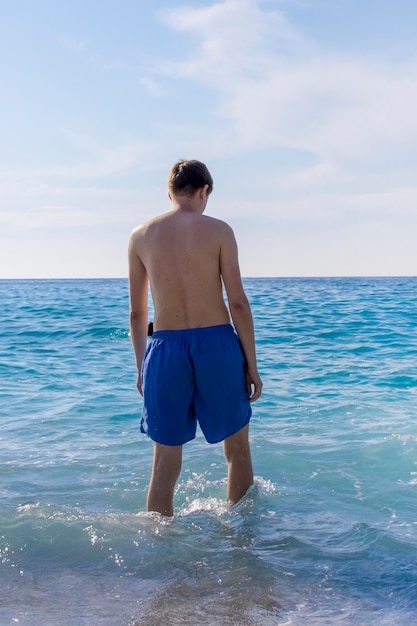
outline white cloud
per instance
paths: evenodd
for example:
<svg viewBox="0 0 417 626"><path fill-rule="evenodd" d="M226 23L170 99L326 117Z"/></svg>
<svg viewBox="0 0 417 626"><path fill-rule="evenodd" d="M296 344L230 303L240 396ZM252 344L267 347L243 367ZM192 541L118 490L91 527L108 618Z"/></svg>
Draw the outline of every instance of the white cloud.
<svg viewBox="0 0 417 626"><path fill-rule="evenodd" d="M164 91L160 83L156 81L148 76L144 76L139 79L139 84L144 88L146 92L153 96L161 97L164 95Z"/></svg>
<svg viewBox="0 0 417 626"><path fill-rule="evenodd" d="M164 15L171 27L195 36L195 49L189 57L178 62L170 61L165 70L180 77L191 78L211 86L217 92L219 112L233 126L236 152L259 150L267 148L290 148L316 155L320 165L313 170L319 179L326 180L325 172L333 172L340 176L366 175L366 164L375 160L387 168L406 150L416 156L417 124L417 58L391 65L357 58L329 58L292 26L280 11L262 11L256 0L225 0L204 8L183 8L170 10Z"/></svg>
<svg viewBox="0 0 417 626"><path fill-rule="evenodd" d="M176 158L197 157L207 161L214 175L216 192L210 201L209 212L232 223L243 251L243 274L293 274L417 273L414 236L417 228L417 115L417 58L403 54L388 62L374 48L371 56L325 50L288 19L284 8L298 0L221 0L168 9L158 15L179 37L167 37L160 49L169 50L166 59L154 59L146 41L120 41L119 48L101 43L96 52L89 42L98 40L87 29L85 38L63 36L58 42L83 66L100 74L100 91L92 84L91 97L97 97L102 115L90 122L95 136L74 131L81 119L68 113L65 118L69 127L57 132L51 120L46 120L46 152L41 144L38 162L31 166L9 167L0 171L0 226L5 242L0 250L4 264L11 253L17 266L35 243L40 256L52 245L59 258L61 246L70 258L84 236L83 252L77 255L78 269L105 276L115 265L125 263L125 239L133 225L166 208L165 171ZM126 80L130 83L129 106L119 108L124 118L119 128L113 101L101 101L104 86L125 98ZM14 141L11 153L24 155L24 162L30 163L31 153ZM96 110L82 110L83 128ZM51 265L47 257L39 275L47 275ZM50 156L52 147L55 161L42 165ZM27 275L26 266L14 275ZM132 136L126 136L126 128L132 128ZM97 251L90 259L90 246Z"/></svg>
<svg viewBox="0 0 417 626"><path fill-rule="evenodd" d="M68 129L62 129L61 134L69 148L75 148L79 154L72 164L65 165L61 161L58 165L42 166L14 169L4 168L0 173L0 180L11 181L19 187L23 180L36 181L44 181L57 180L73 182L123 175L139 164L146 162L148 158L156 152L156 146L151 142L126 140L112 146L103 145L88 135L83 135Z"/></svg>
<svg viewBox="0 0 417 626"><path fill-rule="evenodd" d="M217 115L229 124L229 130L212 128L208 144L215 158L251 156L249 166L242 165L239 189L212 202L215 213L235 224L244 251L243 274L304 275L417 273L417 261L413 234L417 226L417 186L415 176L417 163L417 57L388 62L378 56L330 55L289 23L282 12L262 10L263 5L255 0L223 0L203 9L190 7L169 11L165 17L172 28L188 33L195 46L187 57L159 68L180 78L198 81L211 88L217 96ZM286 153L292 165L286 168ZM259 154L259 168L253 161Z"/></svg>
<svg viewBox="0 0 417 626"><path fill-rule="evenodd" d="M61 228L93 225L113 224L124 220L128 225L132 217L138 219L137 212L154 201L155 192L146 192L125 188L123 184L124 178L135 171L146 169L147 160L155 154L154 144L127 141L111 146L103 146L90 136L77 133L66 128L61 132L67 144L78 151L78 158L70 165L63 164L3 169L0 175L0 223L10 231L21 229Z"/></svg>
<svg viewBox="0 0 417 626"><path fill-rule="evenodd" d="M161 14L164 20L174 29L196 36L201 49L194 54L192 59L178 63L177 68L183 75L198 76L203 80L209 80L221 85L226 78L245 76L265 70L271 61L268 51L272 46L277 57L290 54L295 58L311 49L311 44L287 21L283 12L275 10L265 13L260 10L256 0L226 0L203 8L194 8L189 6L172 9Z"/></svg>
<svg viewBox="0 0 417 626"><path fill-rule="evenodd" d="M157 204L160 199L158 192L131 190L120 187L114 187L110 189L90 186L56 186L45 184L23 183L19 185L15 184L8 187L4 184L0 184L0 193L3 205L0 209L0 222L3 234L17 232L50 229L80 228L96 225L101 228L111 225L124 225L126 233L137 223L149 217L149 208Z"/></svg>
<svg viewBox="0 0 417 626"><path fill-rule="evenodd" d="M57 42L63 47L68 50L72 53L78 55L84 53L87 49L87 42L78 38L71 36L66 35L62 35L57 38Z"/></svg>
<svg viewBox="0 0 417 626"><path fill-rule="evenodd" d="M73 36L65 35L61 35L56 38L57 43L72 54L81 58L85 62L96 69L105 72L113 71L122 72L126 71L127 67L123 61L119 59L114 59L108 60L103 58L101 54L91 50L90 44L85 40Z"/></svg>

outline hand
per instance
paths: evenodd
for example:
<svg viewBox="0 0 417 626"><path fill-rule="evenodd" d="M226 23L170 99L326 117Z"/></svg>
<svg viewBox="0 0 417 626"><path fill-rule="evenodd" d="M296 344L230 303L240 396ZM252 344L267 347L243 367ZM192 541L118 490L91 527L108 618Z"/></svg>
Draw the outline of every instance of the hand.
<svg viewBox="0 0 417 626"><path fill-rule="evenodd" d="M246 379L247 389L249 397L249 401L252 402L256 401L261 396L263 384L258 372L256 370L253 374L248 370L246 373Z"/></svg>
<svg viewBox="0 0 417 626"><path fill-rule="evenodd" d="M136 385L140 395L143 397L143 391L141 377L140 371L138 374L137 381Z"/></svg>

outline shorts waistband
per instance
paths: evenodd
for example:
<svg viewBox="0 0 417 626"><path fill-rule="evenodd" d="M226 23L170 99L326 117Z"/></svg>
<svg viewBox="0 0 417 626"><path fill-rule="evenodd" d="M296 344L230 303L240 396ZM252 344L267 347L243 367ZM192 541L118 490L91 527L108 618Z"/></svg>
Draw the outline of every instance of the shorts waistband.
<svg viewBox="0 0 417 626"><path fill-rule="evenodd" d="M207 336L214 335L218 336L220 334L234 332L233 326L230 324L223 324L221 325L216 325L212 326L177 330L162 330L154 331L152 335L152 339L189 338L195 336Z"/></svg>

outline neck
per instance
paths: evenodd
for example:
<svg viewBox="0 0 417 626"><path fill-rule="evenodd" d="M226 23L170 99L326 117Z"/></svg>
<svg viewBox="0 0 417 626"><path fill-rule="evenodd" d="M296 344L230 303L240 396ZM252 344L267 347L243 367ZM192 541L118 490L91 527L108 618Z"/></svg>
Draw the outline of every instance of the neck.
<svg viewBox="0 0 417 626"><path fill-rule="evenodd" d="M179 194L171 194L172 208L173 211L178 211L201 214L203 213L206 206L207 200L207 195L203 189L201 190L197 190L195 194L191 196Z"/></svg>

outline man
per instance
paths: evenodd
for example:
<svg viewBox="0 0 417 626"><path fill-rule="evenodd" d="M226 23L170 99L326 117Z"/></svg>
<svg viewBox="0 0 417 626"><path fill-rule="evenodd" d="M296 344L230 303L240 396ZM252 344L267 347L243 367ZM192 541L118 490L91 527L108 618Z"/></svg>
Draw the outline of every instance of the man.
<svg viewBox="0 0 417 626"><path fill-rule="evenodd" d="M224 441L224 451L228 466L228 499L231 504L238 502L254 482L248 434L251 411L250 404L261 396L262 384L257 368L253 322L249 304L243 289L239 267L237 247L232 229L222 221L203 215L213 184L212 177L204 164L194 160L176 162L168 176L168 190L173 209L135 228L131 236L129 248L130 329L138 370L138 390L144 398L141 428L154 442L154 460L147 500L147 510L173 516L173 492L181 469L183 444L195 437L197 419L208 442ZM153 335L147 346L148 316L148 280L150 284L154 308ZM223 298L222 281L226 291L229 311ZM236 331L231 326L230 316Z"/></svg>

